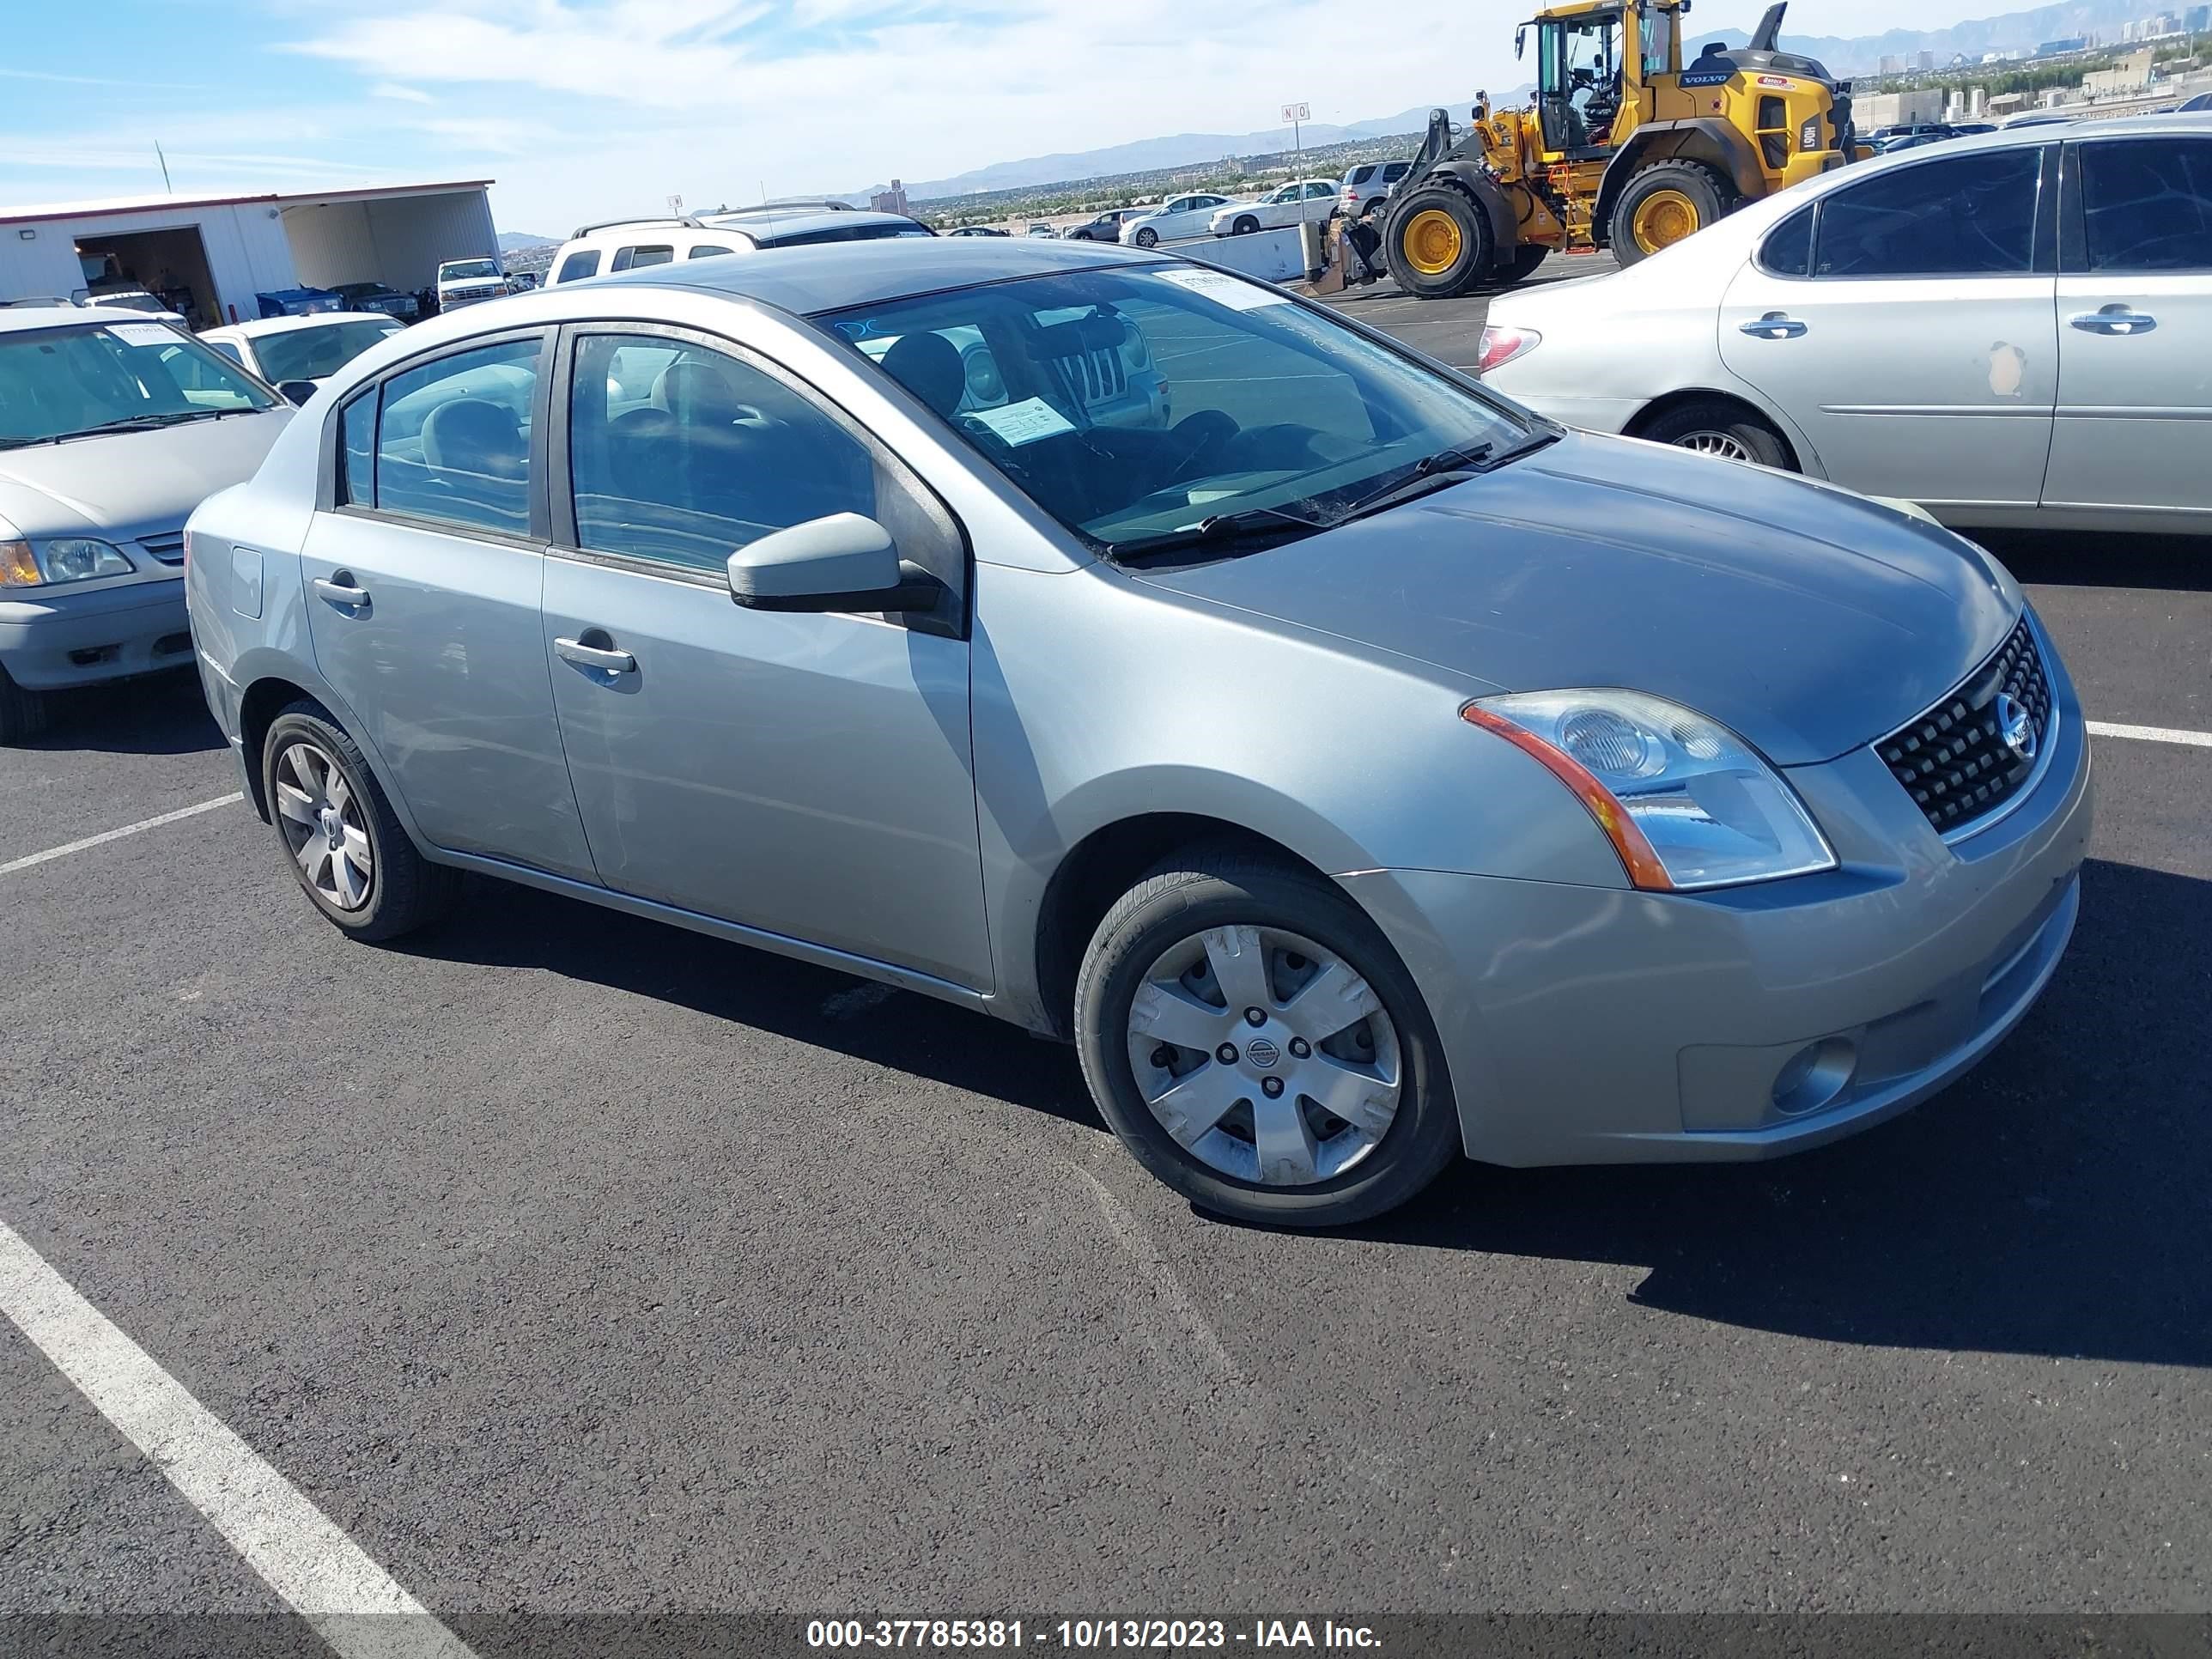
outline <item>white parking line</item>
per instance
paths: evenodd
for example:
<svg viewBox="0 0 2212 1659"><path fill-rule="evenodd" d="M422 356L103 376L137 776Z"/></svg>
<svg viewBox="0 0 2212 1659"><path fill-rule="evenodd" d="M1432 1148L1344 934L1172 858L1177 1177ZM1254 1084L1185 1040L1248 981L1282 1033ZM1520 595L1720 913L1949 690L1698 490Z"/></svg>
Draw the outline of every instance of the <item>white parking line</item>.
<svg viewBox="0 0 2212 1659"><path fill-rule="evenodd" d="M2212 732L2196 731L2094 720L2085 722L2092 735L2212 748Z"/></svg>
<svg viewBox="0 0 2212 1659"><path fill-rule="evenodd" d="M0 875L4 875L243 800L243 793L234 792L222 797L191 805L0 864Z"/></svg>
<svg viewBox="0 0 2212 1659"><path fill-rule="evenodd" d="M222 1534L262 1578L344 1659L475 1659L471 1651L392 1579L342 1531L65 1281L11 1229L0 1222L0 1308L117 1429L135 1444Z"/></svg>

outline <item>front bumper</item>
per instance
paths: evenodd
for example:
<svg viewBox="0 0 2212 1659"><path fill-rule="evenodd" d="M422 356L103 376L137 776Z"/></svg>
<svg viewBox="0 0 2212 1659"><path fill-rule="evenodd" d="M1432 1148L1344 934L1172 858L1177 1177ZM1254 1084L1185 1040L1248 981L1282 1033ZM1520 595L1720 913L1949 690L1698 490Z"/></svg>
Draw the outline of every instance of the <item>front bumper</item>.
<svg viewBox="0 0 2212 1659"><path fill-rule="evenodd" d="M2089 749L2074 690L2051 653L2061 720L2050 763L2010 813L1951 846L1937 836L1870 750L1789 773L1829 836L1841 866L1824 874L1704 894L1668 895L1415 871L1375 871L1339 878L1389 935L1423 988L1443 1043L1469 1156L1505 1164L1747 1159L1797 1151L1872 1126L1938 1091L1979 1060L2025 1014L2057 967L2075 922L2093 812Z"/></svg>
<svg viewBox="0 0 2212 1659"><path fill-rule="evenodd" d="M0 599L0 664L17 684L27 690L53 690L94 684L191 664L193 656L181 577L72 592L68 587L14 590L22 597Z"/></svg>

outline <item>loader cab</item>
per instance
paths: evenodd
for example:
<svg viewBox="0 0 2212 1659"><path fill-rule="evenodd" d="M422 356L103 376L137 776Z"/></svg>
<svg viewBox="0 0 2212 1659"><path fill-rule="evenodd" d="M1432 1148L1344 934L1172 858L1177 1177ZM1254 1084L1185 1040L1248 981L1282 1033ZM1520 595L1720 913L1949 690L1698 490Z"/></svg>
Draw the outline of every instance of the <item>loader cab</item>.
<svg viewBox="0 0 2212 1659"><path fill-rule="evenodd" d="M1537 34L1536 104L1544 151L1562 160L1603 159L1632 129L1652 115L1645 102L1647 86L1680 72L1680 7L1644 5L1615 0L1595 0L1595 3L1563 6L1540 14L1516 35L1516 52L1528 27Z"/></svg>

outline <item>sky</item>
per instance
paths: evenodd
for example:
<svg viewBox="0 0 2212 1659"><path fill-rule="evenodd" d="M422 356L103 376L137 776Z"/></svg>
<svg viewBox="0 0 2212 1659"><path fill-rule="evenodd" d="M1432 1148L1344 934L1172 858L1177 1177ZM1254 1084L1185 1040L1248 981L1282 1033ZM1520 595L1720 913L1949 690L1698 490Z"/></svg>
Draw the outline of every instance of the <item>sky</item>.
<svg viewBox="0 0 2212 1659"><path fill-rule="evenodd" d="M1535 0L1281 0L1264 9L1241 0L408 0L331 5L323 0L112 0L93 9L9 0L0 60L0 204L14 205L153 193L164 188L154 148L161 144L176 192L332 188L368 182L489 178L499 228L559 236L585 219L665 210L671 193L695 209L775 195L844 193L889 180L939 179L988 163L1188 131L1243 132L1273 125L1283 101L1306 100L1317 121L1348 122L1526 80L1510 41ZM1944 26L1923 0L1793 0L1789 22L1807 33L1850 35ZM1705 0L1695 28L1750 27L1759 0ZM1449 63L1439 41L1460 42L1465 58Z"/></svg>

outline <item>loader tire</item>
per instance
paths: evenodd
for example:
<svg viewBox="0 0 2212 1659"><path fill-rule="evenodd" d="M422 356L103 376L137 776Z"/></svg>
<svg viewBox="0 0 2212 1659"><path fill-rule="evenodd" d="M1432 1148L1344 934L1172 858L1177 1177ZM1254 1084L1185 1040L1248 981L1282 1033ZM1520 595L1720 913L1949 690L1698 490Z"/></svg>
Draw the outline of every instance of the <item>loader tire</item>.
<svg viewBox="0 0 2212 1659"><path fill-rule="evenodd" d="M1516 248L1504 272L1505 280L1512 283L1517 283L1528 278L1542 263L1551 250L1546 246L1524 244Z"/></svg>
<svg viewBox="0 0 2212 1659"><path fill-rule="evenodd" d="M1420 298L1454 298L1472 290L1489 270L1493 258L1493 238L1488 218L1480 204L1462 191L1447 183L1419 187L1392 208L1383 237L1383 252L1389 272L1402 291Z"/></svg>
<svg viewBox="0 0 2212 1659"><path fill-rule="evenodd" d="M1618 263L1625 268L1682 240L1717 221L1736 205L1732 187L1708 167L1695 161L1668 159L1639 170L1628 180L1613 208L1609 245Z"/></svg>

